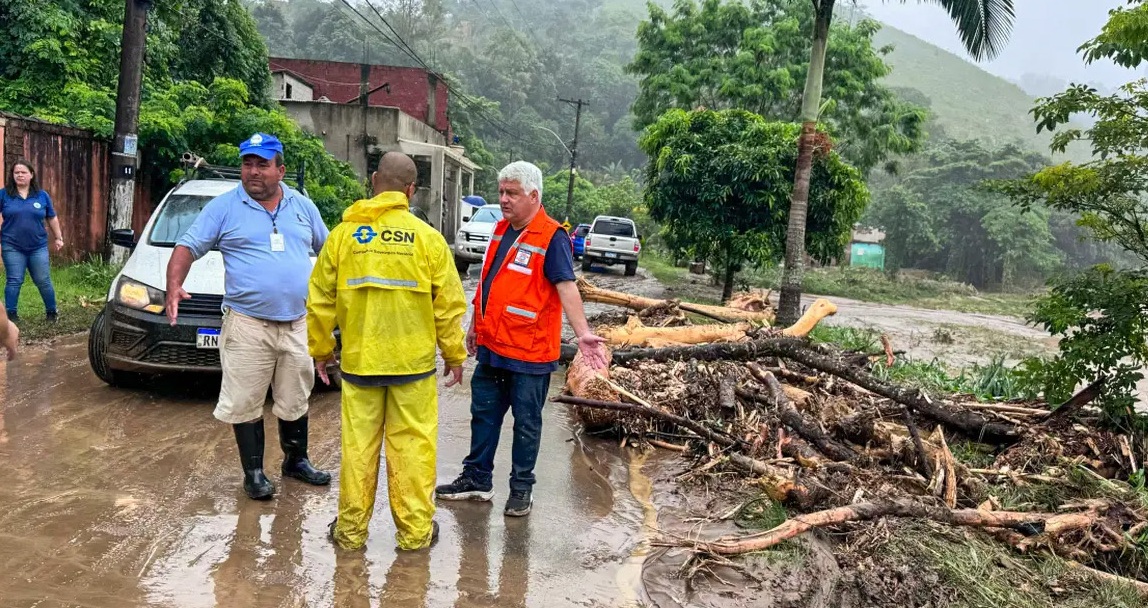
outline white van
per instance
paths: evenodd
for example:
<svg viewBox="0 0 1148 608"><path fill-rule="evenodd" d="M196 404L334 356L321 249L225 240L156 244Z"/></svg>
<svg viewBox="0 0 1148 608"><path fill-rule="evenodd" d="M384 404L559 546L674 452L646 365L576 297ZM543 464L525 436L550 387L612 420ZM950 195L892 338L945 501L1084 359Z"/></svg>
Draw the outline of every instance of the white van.
<svg viewBox="0 0 1148 608"><path fill-rule="evenodd" d="M192 265L184 285L191 298L180 303L177 325L171 326L165 312L166 268L177 241L190 227L206 204L214 198L239 186L238 169L215 168L211 172L219 177L184 181L171 190L160 203L137 239L133 229L114 230L111 237L113 244L131 249L130 257L111 285L104 308L94 320L89 333L88 352L91 368L98 377L110 385L124 387L139 386L148 376L170 372L197 372L220 373L219 342L225 284L223 258L218 250L210 251Z"/></svg>

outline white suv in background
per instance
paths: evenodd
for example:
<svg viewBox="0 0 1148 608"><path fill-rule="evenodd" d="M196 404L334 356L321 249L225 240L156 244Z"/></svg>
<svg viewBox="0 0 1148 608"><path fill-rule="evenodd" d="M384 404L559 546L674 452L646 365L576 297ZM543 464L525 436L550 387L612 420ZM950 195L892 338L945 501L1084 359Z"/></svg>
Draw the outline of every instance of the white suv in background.
<svg viewBox="0 0 1148 608"><path fill-rule="evenodd" d="M581 265L583 271L590 271L593 264L597 263L612 266L620 263L625 265L625 276L632 276L636 274L641 246L639 241L640 237L635 224L631 219L611 216L596 216L585 239L584 253Z"/></svg>
<svg viewBox="0 0 1148 608"><path fill-rule="evenodd" d="M468 270L471 263L481 263L496 224L503 216L499 204L489 204L481 207L468 219L463 218L464 224L456 234L454 245L454 258L458 271L465 274Z"/></svg>

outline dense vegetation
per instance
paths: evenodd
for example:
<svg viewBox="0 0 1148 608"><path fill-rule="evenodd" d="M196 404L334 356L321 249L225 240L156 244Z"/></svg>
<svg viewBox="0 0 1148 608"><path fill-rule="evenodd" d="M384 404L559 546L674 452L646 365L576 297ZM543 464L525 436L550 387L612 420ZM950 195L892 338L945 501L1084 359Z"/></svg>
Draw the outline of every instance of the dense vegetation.
<svg viewBox="0 0 1148 608"><path fill-rule="evenodd" d="M1027 360L1023 378L1053 403L1065 401L1079 386L1099 381L1103 384L1097 402L1113 423L1143 432L1148 431L1148 417L1137 411L1136 383L1144 378L1143 368L1148 364L1148 319L1144 314L1144 303L1148 297L1148 179L1148 159L1143 142L1148 141L1148 82L1136 79L1114 92L1102 93L1087 85L1074 84L1061 94L1042 100L1033 111L1040 129L1054 132L1053 149L1059 151L1074 143L1088 143L1098 159L1082 164L1066 163L1049 167L1000 187L1027 210L1052 209L1080 216L1078 223L1095 239L1118 247L1134 260L1134 268L1120 270L1103 263L1079 274L1056 277L1050 294L1041 300L1031 319L1060 338L1060 354L1050 360ZM1081 48L1086 62L1108 59L1123 67L1138 68L1148 61L1148 42L1142 33L1148 28L1148 5L1142 0L1133 0L1128 6L1114 11L1100 35ZM1088 129L1075 128L1068 121L1079 112L1096 119Z"/></svg>
<svg viewBox="0 0 1148 608"><path fill-rule="evenodd" d="M161 191L178 174L178 157L185 151L194 151L219 164L237 164L237 144L256 131L274 132L284 140L289 170L304 160L308 168L307 188L328 221L336 221L342 206L365 192L348 165L326 154L321 141L304 133L267 99L268 72L266 48L248 11L236 0L186 0L158 4L150 14L139 130L143 174ZM107 138L113 132L119 61L119 46L125 7L123 0L94 0L86 2L0 2L0 19L9 34L0 39L0 110L80 126Z"/></svg>

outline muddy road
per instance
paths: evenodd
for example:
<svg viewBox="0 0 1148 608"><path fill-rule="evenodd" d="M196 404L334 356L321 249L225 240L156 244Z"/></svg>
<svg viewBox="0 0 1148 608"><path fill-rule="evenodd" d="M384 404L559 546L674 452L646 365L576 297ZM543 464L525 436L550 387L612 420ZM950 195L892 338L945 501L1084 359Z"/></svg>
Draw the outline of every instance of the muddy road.
<svg viewBox="0 0 1148 608"><path fill-rule="evenodd" d="M337 552L325 536L335 514L339 457L339 393L315 393L311 403L311 457L337 477L330 488L316 488L280 478L277 427L268 411L266 466L279 491L270 503L245 498L232 430L212 417L218 378L166 377L141 390L112 389L88 370L85 335L25 350L17 361L0 365L0 459L6 474L0 489L0 607L361 607L386 605L475 607L512 606L826 606L840 575L828 547L810 544L817 560L770 573L756 584L723 572L736 586L689 590L677 575L682 552L651 548L649 541L656 527L677 535L714 535L731 529L696 525L696 516L729 510L706 492L682 491L673 480L684 461L675 454L648 453L579 434L563 405L547 404L533 514L520 520L502 516L510 443L501 446L496 464L495 503L441 503L436 517L442 529L440 542L427 552L396 554L383 475L366 553ZM457 474L469 446L469 387L465 384L440 391L438 480L447 482ZM872 324L881 321L924 330L919 314L944 315L944 322L970 316L841 301L838 324ZM657 297L680 297L650 278L612 271L592 276L599 286ZM563 379L561 372L552 377L552 393L560 390ZM591 316L609 308L590 304ZM465 283L473 294L474 276Z"/></svg>
<svg viewBox="0 0 1148 608"><path fill-rule="evenodd" d="M0 603L4 608L61 607L120 608L138 606L202 607L515 606L629 606L646 600L641 583L642 561L651 518L650 487L637 452L608 441L578 436L563 406L547 404L533 514L521 520L502 516L509 465L510 416L496 463L495 503L441 503L436 517L442 529L440 542L428 552L396 554L383 477L366 553L338 552L326 538L327 524L335 517L339 455L339 393L315 393L311 403L311 457L337 478L328 489L280 479L277 427L268 411L266 466L279 491L271 502L254 502L243 496L239 463L231 429L211 417L219 379L192 377L163 378L144 390L113 390L89 372L84 335L45 347L31 347L3 368L0 408L0 459L7 479L0 487ZM440 380L439 481L453 480L469 447L469 386L442 388ZM551 392L561 390L561 373L554 375Z"/></svg>

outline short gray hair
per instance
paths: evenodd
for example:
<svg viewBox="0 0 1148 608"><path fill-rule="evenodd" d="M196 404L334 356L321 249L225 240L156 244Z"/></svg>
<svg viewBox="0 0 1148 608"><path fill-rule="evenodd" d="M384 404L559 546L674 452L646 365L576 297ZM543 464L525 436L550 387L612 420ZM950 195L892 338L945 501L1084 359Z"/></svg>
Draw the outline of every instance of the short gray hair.
<svg viewBox="0 0 1148 608"><path fill-rule="evenodd" d="M523 187L525 194L529 195L530 192L537 191L540 202L542 198L542 184L543 178L541 170L534 164L524 161L516 161L507 165L498 173L498 181L512 181L517 182Z"/></svg>

